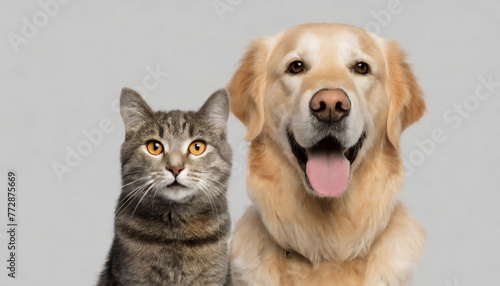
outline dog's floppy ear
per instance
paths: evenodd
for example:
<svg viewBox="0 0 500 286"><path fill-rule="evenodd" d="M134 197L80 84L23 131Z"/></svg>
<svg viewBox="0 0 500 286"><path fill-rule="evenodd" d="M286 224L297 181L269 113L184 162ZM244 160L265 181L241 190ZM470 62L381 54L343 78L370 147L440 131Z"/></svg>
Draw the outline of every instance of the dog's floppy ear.
<svg viewBox="0 0 500 286"><path fill-rule="evenodd" d="M423 94L409 65L405 60L405 54L396 42L390 42L386 43L386 57L388 70L387 75L387 83L389 95L389 108L387 122L387 137L392 146L398 149L401 134L406 128L421 118L426 110L425 100L424 102Z"/></svg>
<svg viewBox="0 0 500 286"><path fill-rule="evenodd" d="M266 79L265 64L267 56L267 46L264 37L254 41L246 53L241 60L240 66L227 86L231 99L230 103L232 112L247 128L247 133L246 140L250 141L259 135L263 129L264 121L264 96L266 88Z"/></svg>

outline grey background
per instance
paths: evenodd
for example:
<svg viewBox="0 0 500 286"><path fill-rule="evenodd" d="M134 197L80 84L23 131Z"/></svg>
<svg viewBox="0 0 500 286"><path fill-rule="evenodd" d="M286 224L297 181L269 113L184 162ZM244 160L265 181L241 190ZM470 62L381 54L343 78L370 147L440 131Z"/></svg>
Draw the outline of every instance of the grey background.
<svg viewBox="0 0 500 286"><path fill-rule="evenodd" d="M103 263L112 239L113 210L120 190L119 149L124 137L123 125L114 105L123 86L141 87L150 67L169 74L150 90L143 89L144 98L156 109L197 109L211 92L227 83L251 39L275 34L293 25L311 22L340 22L371 29L383 37L399 41L405 49L427 97L428 111L423 119L404 133L402 143L408 174L401 198L427 230L427 247L414 278L414 285L500 285L499 265L500 247L500 148L500 86L493 87L489 99L474 99L481 77L500 81L499 1L420 1L400 0L398 10L380 23L376 20L396 1L260 1L238 0L203 1L73 1L58 5L60 10L47 17L47 23L15 50L9 40L9 32L21 36L24 16L30 23L43 10L38 1L14 1L0 0L0 181L0 261L7 260L6 233L6 170L15 169L18 173L18 279L7 278L6 262L0 262L0 285L93 285ZM246 147L244 126L231 115L229 123L230 140L235 152L235 164L229 190L232 220L236 222L249 204L245 188ZM51 165L55 162L66 164L67 147L74 149L87 140L83 132L99 128L101 120L109 120L113 128L82 160L59 180ZM468 103L469 113L446 120L454 106ZM446 137L432 148L429 141L437 128ZM230 9L219 15L213 4L228 4ZM425 148L418 147L424 141Z"/></svg>

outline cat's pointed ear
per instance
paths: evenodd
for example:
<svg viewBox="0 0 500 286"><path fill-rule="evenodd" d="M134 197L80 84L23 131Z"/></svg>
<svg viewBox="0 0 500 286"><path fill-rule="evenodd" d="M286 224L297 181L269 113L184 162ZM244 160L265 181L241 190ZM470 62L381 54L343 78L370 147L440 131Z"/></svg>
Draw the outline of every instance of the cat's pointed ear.
<svg viewBox="0 0 500 286"><path fill-rule="evenodd" d="M230 110L229 94L225 87L214 92L206 101L203 106L199 109L198 113L216 126L216 127L225 129L227 124L228 119Z"/></svg>
<svg viewBox="0 0 500 286"><path fill-rule="evenodd" d="M140 127L141 124L149 118L154 118L154 113L152 110L144 100L135 90L126 87L121 90L120 105L120 110L121 116L125 125L127 132L134 130Z"/></svg>

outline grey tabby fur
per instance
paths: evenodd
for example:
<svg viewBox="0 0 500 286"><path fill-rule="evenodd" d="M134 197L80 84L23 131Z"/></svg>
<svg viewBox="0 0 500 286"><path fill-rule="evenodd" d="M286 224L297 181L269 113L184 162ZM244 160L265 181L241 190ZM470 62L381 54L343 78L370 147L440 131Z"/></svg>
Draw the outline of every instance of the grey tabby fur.
<svg viewBox="0 0 500 286"><path fill-rule="evenodd" d="M126 137L121 149L122 191L115 212L115 235L107 261L99 278L98 285L231 285L231 276L229 267L228 244L231 224L226 198L227 185L231 169L232 152L226 138L226 125L229 113L229 96L225 89L217 90L196 113L176 110L168 112L153 112L139 94L131 89L123 88L120 100L120 110L126 129ZM207 146L205 152L197 157L187 152L189 144L196 140L203 140ZM149 154L146 145L151 140L161 141L164 149L162 154L155 156ZM168 166L184 166L176 178Z"/></svg>

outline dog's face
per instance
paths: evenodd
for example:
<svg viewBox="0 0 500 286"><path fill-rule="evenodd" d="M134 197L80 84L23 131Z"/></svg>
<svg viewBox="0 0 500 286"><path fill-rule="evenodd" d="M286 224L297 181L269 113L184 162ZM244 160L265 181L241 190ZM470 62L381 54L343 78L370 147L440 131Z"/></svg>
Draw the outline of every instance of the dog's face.
<svg viewBox="0 0 500 286"><path fill-rule="evenodd" d="M310 24L292 28L274 37L257 40L242 61L242 65L228 86L231 96L231 110L248 128L247 139L252 139L264 133L276 143L302 178L307 191L322 196L339 196L346 190L358 164L373 146L379 146L386 142L393 148L398 148L400 134L404 128L420 118L425 108L421 93L402 53L396 45L360 29L345 25L327 24Z"/></svg>

